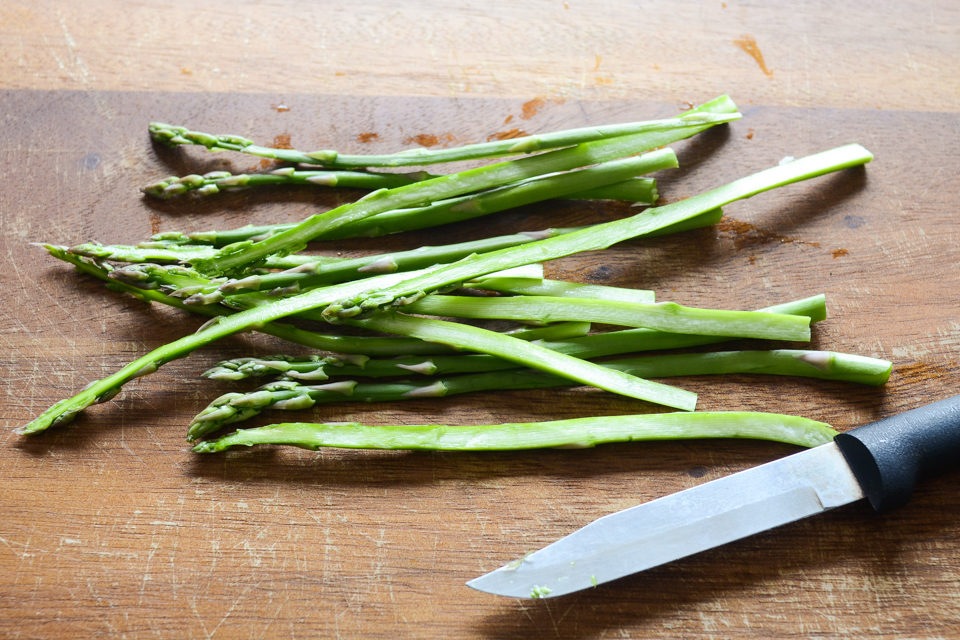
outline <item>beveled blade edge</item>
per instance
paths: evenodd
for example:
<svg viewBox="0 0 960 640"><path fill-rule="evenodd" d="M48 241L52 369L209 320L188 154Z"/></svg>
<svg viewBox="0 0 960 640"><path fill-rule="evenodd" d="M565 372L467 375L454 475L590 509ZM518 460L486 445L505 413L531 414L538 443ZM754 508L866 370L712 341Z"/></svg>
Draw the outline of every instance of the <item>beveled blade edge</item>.
<svg viewBox="0 0 960 640"><path fill-rule="evenodd" d="M493 594L519 598L554 597L577 591L684 557L861 499L865 496L836 445L830 443L603 517L542 549L467 583L470 587Z"/></svg>

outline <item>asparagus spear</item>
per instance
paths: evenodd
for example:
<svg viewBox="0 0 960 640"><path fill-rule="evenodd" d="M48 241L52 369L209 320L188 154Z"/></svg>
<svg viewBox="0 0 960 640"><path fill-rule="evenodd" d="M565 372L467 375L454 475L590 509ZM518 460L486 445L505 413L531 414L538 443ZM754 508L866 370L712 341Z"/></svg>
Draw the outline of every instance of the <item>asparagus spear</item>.
<svg viewBox="0 0 960 640"><path fill-rule="evenodd" d="M475 319L537 320L543 322L578 320L608 324L647 328L676 333L779 340L810 341L809 318L792 315L688 308L672 302L648 303L637 303L600 299L583 299L546 296L522 297L480 298L432 295L406 306L405 310L417 314Z"/></svg>
<svg viewBox="0 0 960 640"><path fill-rule="evenodd" d="M736 113L736 106L728 96L722 96L678 117L665 120L582 128L440 150L413 149L395 154L379 156L369 155L351 156L328 150L305 153L300 151L268 148L257 145L244 137L228 135L215 136L161 123L151 123L149 128L152 139L171 147L182 145L202 145L208 149L229 150L293 163L314 164L337 168L418 166L446 162L470 160L531 153L535 151L565 147L606 138L645 133L656 135L668 135L679 131L686 135L671 141L692 135L697 132L688 132L678 121L697 119L710 121L711 114L718 114L718 121L723 115Z"/></svg>
<svg viewBox="0 0 960 640"><path fill-rule="evenodd" d="M226 295L250 291L270 291L282 288L290 288L290 293L296 293L320 286L365 278L374 274L410 271L438 264L448 264L473 254L481 254L579 230L558 228L532 232L527 232L435 247L422 247L412 250L344 260L333 263L307 263L283 272L249 276L238 280L230 280L219 286L219 291Z"/></svg>
<svg viewBox="0 0 960 640"><path fill-rule="evenodd" d="M573 338L555 339L543 338L539 344L553 350L584 359L650 350L697 346L725 341L728 338L668 333L645 329L605 332ZM457 373L472 373L505 370L515 368L514 364L489 355L471 355L423 358L412 356L386 361L370 360L363 366L341 366L330 371L330 375L378 377L406 375L411 372L427 375ZM322 358L315 361L287 356L269 356L264 358L244 358L222 362L203 375L210 378L235 380L274 373L284 373L293 378L316 379L318 369L325 376ZM807 316L813 323L826 319L825 299L823 294L758 310L762 312L781 313ZM855 369L849 366L845 367L842 379L880 385L883 371L875 369L877 360L871 369L859 372L853 377ZM637 372L639 377L658 377L648 372ZM279 367L271 367L269 363L284 361Z"/></svg>
<svg viewBox="0 0 960 640"><path fill-rule="evenodd" d="M437 290L488 272L498 271L533 262L543 262L579 252L604 249L615 243L666 227L723 206L736 200L748 198L761 192L842 169L863 165L873 158L871 153L859 145L853 144L812 155L755 174L702 194L660 207L650 209L633 217L596 225L580 231L514 248L466 258L456 263L418 278L412 278L388 289L374 290L327 305L323 313L332 323L341 318L372 312L379 307L402 299L405 303L419 299L420 292Z"/></svg>
<svg viewBox="0 0 960 640"><path fill-rule="evenodd" d="M635 135L587 143L571 148L474 169L397 188L372 192L360 200L308 218L295 227L255 242L248 240L223 247L215 257L197 260L194 265L200 272L210 275L219 275L259 261L273 253L292 253L303 249L309 241L353 222L392 210L418 206L559 171L563 171L627 156L648 148L647 135ZM638 158L624 159L621 163L636 173L676 166L676 155L669 149L662 149ZM489 198L498 197L511 203L516 200L502 193L499 197L489 193ZM514 189L524 189L523 184Z"/></svg>
<svg viewBox="0 0 960 640"><path fill-rule="evenodd" d="M655 298L653 291L646 290L583 284L544 279L539 282L532 282L526 279L510 278L489 278L475 284L471 284L470 288L503 293L528 296L568 297L573 298L607 300L632 303L653 303Z"/></svg>
<svg viewBox="0 0 960 640"><path fill-rule="evenodd" d="M887 383L892 366L889 361L835 352L800 350L775 350L771 351L739 351L649 356L602 362L604 366L645 378L744 373L759 373L808 377L861 383L877 386ZM327 380L330 376L375 378L404 376L413 373L430 376L497 371L515 368L512 363L486 355L410 356L384 360L365 359L359 364L346 363L339 357L273 355L260 358L241 358L225 361L203 373L204 378L236 380L273 374L294 380ZM569 385L568 381L557 377L557 385Z"/></svg>
<svg viewBox="0 0 960 640"><path fill-rule="evenodd" d="M104 379L95 382L75 396L58 402L24 427L20 433L29 434L38 433L55 424L64 424L102 395L111 393L130 380L155 370L170 360L181 357L217 339L303 310L324 307L324 312L333 319L352 316L390 304L400 305L415 301L426 291L431 291L496 271L559 257L586 250L595 250L642 233L647 233L712 210L738 199L746 198L766 190L841 169L866 164L873 155L858 145L850 145L804 158L757 173L701 195L647 211L631 218L595 226L586 230L464 260L460 262L402 275L399 285L394 286L397 274L389 274L354 283L347 283L313 291L225 317L216 324L195 335L185 337L151 352Z"/></svg>
<svg viewBox="0 0 960 640"><path fill-rule="evenodd" d="M223 234L233 232L206 232L215 245L194 244L194 240L178 232L168 232L154 236L155 240L141 243L137 246L119 245L102 245L98 243L87 243L71 247L70 253L119 262L168 264L181 262L188 263L198 259L213 257L216 253L215 247L227 244ZM268 269L289 269L311 263L332 264L346 259L338 257L297 254L282 256L274 255L266 258L262 267ZM722 218L722 209L717 209L641 237L651 237L689 230L715 224ZM241 240L282 228L289 228L294 225L277 225L271 226L240 228L238 232L246 230ZM394 211L380 215L389 216L400 212ZM382 216L374 216L371 220L379 220ZM385 226L377 226L382 230Z"/></svg>
<svg viewBox="0 0 960 640"><path fill-rule="evenodd" d="M368 426L355 423L337 424L289 423L239 431L216 440L199 443L192 450L203 453L222 451L232 446L266 444L290 445L311 450L327 447L464 451L509 450L552 447L585 448L604 443L652 440L730 437L771 440L808 447L829 443L837 432L824 423L794 416L746 412L702 412L585 418L547 422L474 426L419 425L413 426Z"/></svg>
<svg viewBox="0 0 960 640"><path fill-rule="evenodd" d="M193 174L181 177L171 176L146 186L142 190L145 194L162 199L167 199L190 192L194 192L201 196L213 195L226 188L269 185L302 184L331 187L339 186L374 190L408 185L419 181L436 177L425 172L403 173L377 173L357 171L297 171L291 167L278 169L264 174L240 174L234 175L224 171L216 171L201 175Z"/></svg>
<svg viewBox="0 0 960 640"><path fill-rule="evenodd" d="M204 197L214 195L224 190L260 186L295 185L369 189L393 188L432 178L439 177L425 172L402 173L380 173L361 171L299 171L292 167L284 167L267 173L251 174L234 174L224 171L214 171L203 175L171 176L146 186L142 190L145 194L161 199L167 199L189 193ZM595 186L584 191L562 196L571 199L604 199L628 201L651 205L658 198L654 179L631 177L619 182Z"/></svg>
<svg viewBox="0 0 960 640"><path fill-rule="evenodd" d="M275 322L268 322L254 328L258 331L315 349L342 354L354 354L378 357L392 357L415 355L428 356L456 353L456 349L443 345L412 338L404 338L369 336L348 336L326 335ZM130 294L145 302L157 302L210 317L229 316L233 311L217 305L196 306L187 305L182 299L168 295L156 289L144 289L110 276L117 272L111 265L89 258L72 254L63 247L52 245L42 245L53 256L72 264L81 272L94 276L106 282L109 289ZM512 337L530 341L560 341L584 336L590 331L590 324L582 322L555 323L547 327L522 329L509 332Z"/></svg>
<svg viewBox="0 0 960 640"><path fill-rule="evenodd" d="M219 380L237 380L274 373L283 373L302 380L323 380L328 378L327 369L331 370L331 375L352 375L359 371L361 375L374 376L403 375L412 372L425 373L430 366L424 356L397 355L405 344L412 344L413 351L432 351L426 355L441 360L441 366L446 366L447 372L497 370L511 368L515 365L501 360L479 355L447 356L442 354L455 352L453 348L409 338L377 338L359 337L360 347L327 356L314 355L304 356L273 355L261 358L247 357L225 360L203 373L203 377ZM509 331L506 335L528 341L556 340L560 341L588 335L591 324L582 322L566 322L538 328ZM375 340L387 345L396 344L388 349L394 357L388 360L373 360L361 352L363 341L371 342ZM473 366L466 364L478 358L495 361L493 365L481 362ZM449 365L442 364L449 360Z"/></svg>
<svg viewBox="0 0 960 640"><path fill-rule="evenodd" d="M102 245L98 243L85 243L69 248L70 253L106 260L130 263L153 263L160 264L189 263L197 259L211 257L216 254L216 248L210 245L170 243L160 242L144 242L136 246L124 245ZM288 269L311 263L331 264L343 260L343 258L317 255L294 254L285 256L270 256L264 262L263 269Z"/></svg>
<svg viewBox="0 0 960 640"><path fill-rule="evenodd" d="M615 371L530 343L468 325L391 313L385 313L363 320L349 320L350 325L439 342L464 349L486 353L510 361L615 393L683 410L694 410L696 402L696 394Z"/></svg>
<svg viewBox="0 0 960 640"><path fill-rule="evenodd" d="M544 176L479 193L439 200L423 206L386 211L327 231L311 240L332 240L356 237L375 237L399 232L415 230L463 221L549 199L576 196L579 189L594 185L603 185L642 173L651 173L676 166L675 159L667 155L653 157L629 158L600 163L596 166L557 175ZM229 231L192 233L187 236L192 240L208 242L221 246L246 240L261 239L290 230L295 224L245 227ZM654 181L650 179L647 192L639 204L653 204L659 196Z"/></svg>
<svg viewBox="0 0 960 640"><path fill-rule="evenodd" d="M546 388L572 386L569 380L542 372L526 370L495 371L477 368L478 372L452 377L437 377L428 382L357 383L351 380L311 387L308 373L301 374L304 379L286 379L266 384L250 394L230 393L219 397L193 419L187 437L192 440L213 432L223 426L251 418L268 408L300 410L318 403L350 401L377 402L495 390ZM885 384L890 375L891 362L835 352L778 350L774 351L743 351L696 354L678 354L622 359L600 363L603 367L646 378L743 373L797 376L862 383L877 386ZM370 360L360 366L352 365L329 369L331 375L375 376L390 375L387 363ZM393 375L429 372L422 359L419 365L393 369ZM433 366L443 366L459 357L439 357L424 361ZM248 364L270 368L271 362L251 360ZM438 371L441 375L468 369L452 365L449 371ZM483 356L460 356L462 364ZM292 367L284 373L291 377L297 364L289 363Z"/></svg>

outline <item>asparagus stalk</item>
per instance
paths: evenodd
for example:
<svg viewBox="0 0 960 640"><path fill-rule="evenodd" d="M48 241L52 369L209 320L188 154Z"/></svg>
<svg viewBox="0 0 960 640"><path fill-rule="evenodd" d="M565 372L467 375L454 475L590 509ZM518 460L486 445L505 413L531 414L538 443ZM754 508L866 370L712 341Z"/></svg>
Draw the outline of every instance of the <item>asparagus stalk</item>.
<svg viewBox="0 0 960 640"><path fill-rule="evenodd" d="M659 197L655 178L634 177L619 182L606 185L598 185L589 189L556 197L568 200L616 200L630 202L635 206L653 205Z"/></svg>
<svg viewBox="0 0 960 640"><path fill-rule="evenodd" d="M326 335L275 322L268 322L254 328L258 331L315 349L341 354L355 354L367 357L393 357L415 355L425 356L457 353L454 348L413 338L403 338L372 336L348 336ZM214 318L233 314L231 310L221 306L211 305L200 306L188 305L180 298L169 296L156 289L144 289L112 276L117 272L111 265L86 257L72 254L63 247L52 245L41 245L53 256L74 265L78 271L94 276L106 282L109 289L130 294L146 303L156 302ZM568 322L537 328L528 328L507 332L513 337L530 341L561 341L577 337L582 337L589 333L590 324L583 322Z"/></svg>
<svg viewBox="0 0 960 640"><path fill-rule="evenodd" d="M309 385L309 373L300 374L303 379L281 380L263 386L250 394L230 393L219 397L193 419L187 437L192 440L213 432L223 426L251 418L268 408L300 410L318 403L350 401L377 402L495 390L514 390L571 386L570 381L547 373L525 370L494 371L490 369L466 375L433 378L430 382L357 383L351 380L317 386ZM666 377L741 373L796 376L861 383L877 386L887 383L891 370L891 362L835 352L778 350L774 351L745 351L653 356L604 362L601 366L640 377ZM339 369L329 369L331 374L374 376L380 373L388 375L385 364L371 359L362 366L346 365ZM404 372L427 373L422 364L409 367ZM250 360L254 366L270 367L270 362ZM453 360L455 358L430 358L430 364ZM285 375L292 376L293 366Z"/></svg>
<svg viewBox="0 0 960 640"><path fill-rule="evenodd" d="M552 447L585 448L604 443L652 440L706 438L746 438L770 440L808 447L829 443L837 433L827 424L795 416L746 412L702 412L584 418L549 422L472 426L424 425L408 426L367 426L356 423L336 424L289 423L239 431L216 440L199 443L193 450L202 453L213 453L233 446L265 444L290 445L311 450L327 447L382 449L466 451L511 450Z"/></svg>
<svg viewBox="0 0 960 640"><path fill-rule="evenodd" d="M279 289L289 289L289 293L297 293L321 286L365 278L375 274L411 271L439 264L448 264L473 254L479 254L511 247L578 230L558 228L532 232L527 232L435 247L422 247L412 250L343 260L333 263L307 263L283 272L249 276L238 280L230 280L219 286L219 291L226 295L252 291L271 291Z"/></svg>
<svg viewBox="0 0 960 640"><path fill-rule="evenodd" d="M439 342L464 349L486 353L512 362L615 393L683 410L694 410L696 403L696 394L615 371L526 342L469 325L391 313L386 313L368 319L347 321L350 325Z"/></svg>
<svg viewBox="0 0 960 640"><path fill-rule="evenodd" d="M167 199L190 192L203 196L213 195L226 188L271 185L301 184L330 187L346 187L376 190L386 188L394 188L437 177L425 172L403 173L377 173L358 171L298 171L290 167L275 170L265 174L240 174L234 175L224 171L216 171L201 175L193 174L181 177L171 176L146 186L142 190L145 194L161 199Z"/></svg>
<svg viewBox="0 0 960 640"><path fill-rule="evenodd" d="M655 298L654 291L646 290L583 284L544 279L538 283L524 279L508 278L488 278L478 283L469 285L471 288L517 295L534 296L564 297L605 300L633 303L653 303Z"/></svg>
<svg viewBox="0 0 960 640"><path fill-rule="evenodd" d="M659 197L655 179L636 177L624 181L602 186L598 186L564 196L563 199L574 200L615 200L631 202L636 206L653 205Z"/></svg>
<svg viewBox="0 0 960 640"><path fill-rule="evenodd" d="M626 330L594 334L570 340L553 342L546 341L539 343L543 346L578 358L592 358L634 352L691 347L717 343L728 339L718 337L678 334L646 329ZM760 312L809 316L811 324L826 319L825 297L821 294L803 299L760 309Z"/></svg>
<svg viewBox="0 0 960 640"><path fill-rule="evenodd" d="M779 340L810 341L809 318L794 315L688 308L672 302L648 303L637 303L600 299L581 299L544 296L521 297L481 298L432 295L406 306L406 311L419 314L474 319L534 320L544 322L578 320L608 324L647 328L676 333Z"/></svg>
<svg viewBox="0 0 960 640"><path fill-rule="evenodd" d="M324 233L313 239L318 240L332 240L356 237L375 237L459 222L549 199L579 197L579 192L573 191L580 186L591 183L600 184L626 173L649 173L674 167L669 157L661 157L658 164L651 163L651 159L645 157L606 162L584 169L527 181L481 193L475 196L465 196L438 201L426 206L384 212ZM653 204L658 198L655 182L651 178L647 195L636 201L635 205Z"/></svg>
<svg viewBox="0 0 960 640"><path fill-rule="evenodd" d="M442 200L418 207L388 211L343 226L314 239L328 240L362 236L370 237L430 227L469 219L551 198L575 196L578 189L599 185L605 185L643 173L648 173L676 166L675 159L666 154L653 158L633 158L602 163L594 167L558 175L550 175L489 191ZM156 235L152 238L161 247L185 244L205 243L220 247L248 240L259 240L293 229L297 224L255 225L225 231L209 231L186 234L171 231ZM658 198L654 180L649 180L646 203L651 204Z"/></svg>
<svg viewBox="0 0 960 640"><path fill-rule="evenodd" d="M413 149L391 155L345 155L333 150L325 150L306 153L295 150L274 149L260 146L245 138L229 135L215 136L161 123L151 123L149 128L152 139L171 147L182 145L202 145L208 149L227 150L288 162L320 165L333 168L421 166L431 164L525 154L615 137L645 133L652 135L667 135L681 132L681 139L694 134L680 124L685 121L701 121L706 126L723 121L723 114L734 114L737 106L726 96L722 96L678 117L665 120L632 123L575 129L512 139L437 150Z"/></svg>
<svg viewBox="0 0 960 640"><path fill-rule="evenodd" d="M467 283L472 289L524 296L540 296L603 300L642 304L655 302L655 294L652 290L636 289L585 284L545 279L538 282L527 279L501 277L497 278L488 278L475 283Z"/></svg>
<svg viewBox="0 0 960 640"><path fill-rule="evenodd" d="M544 338L538 343L553 350L584 359L650 350L697 346L725 341L728 338L667 333L643 329L610 332L555 340ZM363 367L348 365L329 371L329 375L377 377L406 375L413 372L425 375L498 371L516 368L513 363L485 354L447 357L403 357L389 361L369 360ZM291 378L318 379L318 370L325 376L322 360L302 359L286 356L269 356L264 358L245 358L222 362L203 375L210 378L236 380L282 372ZM781 313L807 316L813 323L826 319L825 299L823 294L758 310L762 312ZM830 378L874 384L883 384L883 361L872 360L867 370L859 371L848 361L843 361L842 377ZM637 369L635 375L642 377L660 377L648 371ZM271 367L271 362L284 361L279 367ZM608 362L603 366L614 366Z"/></svg>
<svg viewBox="0 0 960 640"><path fill-rule="evenodd" d="M793 350L768 351L737 351L653 356L607 361L601 365L640 377L647 378L745 373L759 373L796 376L861 383L876 386L886 384L893 365L888 361L848 354L825 351ZM360 364L345 363L342 358L313 356L278 356L259 358L241 358L222 362L202 375L206 378L236 380L273 374L296 380L324 380L330 377L397 377L413 373L433 377L453 374L489 372L514 368L512 363L485 355L411 356L386 360L366 359ZM557 377L557 385L569 385L568 381Z"/></svg>
<svg viewBox="0 0 960 640"><path fill-rule="evenodd" d="M863 165L873 158L871 153L859 145L853 144L812 155L755 174L702 194L660 207L650 209L633 217L596 225L580 231L514 248L466 258L456 263L418 278L412 278L388 289L370 290L361 295L343 299L326 307L322 313L331 321L371 312L385 304L394 304L395 300L416 301L420 292L437 290L482 274L511 268L533 262L543 262L580 252L604 249L615 243L663 228L702 214L737 200L744 199L768 190L842 169Z"/></svg>
<svg viewBox="0 0 960 640"><path fill-rule="evenodd" d="M516 365L484 355L444 356L443 354L455 352L453 348L409 338L377 338L359 337L360 347L328 356L311 355L305 356L271 355L262 358L248 357L225 360L203 373L203 377L218 380L237 380L276 373L282 373L301 380L326 380L328 368L331 375L364 375L377 377L403 375L413 372L426 373L430 366L424 356L397 355L407 343L412 345L414 351L434 351L425 355L439 359L446 372L498 370L511 368ZM585 336L590 330L590 324L581 322L566 322L538 328L509 331L505 334L525 341L562 340ZM361 351L364 341L371 342L376 340L388 345L399 345L389 347L390 355L395 356L388 360L372 360ZM479 358L481 362L472 366L468 363ZM374 351L381 349L374 344Z"/></svg>
<svg viewBox="0 0 960 640"><path fill-rule="evenodd" d="M71 253L121 262L138 263L145 262L162 264L188 262L212 257L217 253L215 248L261 235L289 229L295 225L269 225L258 227L250 226L231 231L200 232L187 236L179 232L167 232L155 235L154 240L134 246L87 243L70 248ZM418 211L409 209L389 212L361 221L358 226L372 221L376 225L357 230L357 235L376 236L430 226L434 226L434 222L409 215ZM285 256L272 255L266 258L262 267L269 269L288 269L314 262L326 264L344 260L340 257L294 254ZM718 209L640 237L652 237L694 229L715 224L722 218L722 209ZM204 238L213 245L196 244ZM455 221L449 218L435 223L442 224ZM347 233L341 237L352 237ZM329 236L323 239L337 239Z"/></svg>
<svg viewBox="0 0 960 640"><path fill-rule="evenodd" d="M162 264L189 263L195 260L214 256L217 252L214 246L194 244L168 243L164 241L142 243L136 246L122 245L102 245L98 243L85 243L69 248L70 253L105 260L129 263L151 263ZM270 256L264 262L263 269L288 269L311 263L329 264L341 261L343 258L329 256L294 254L285 256Z"/></svg>
<svg viewBox="0 0 960 640"><path fill-rule="evenodd" d="M292 167L285 167L261 174L234 174L224 171L214 171L203 175L171 176L146 186L141 190L146 194L159 199L168 199L189 193L204 197L214 195L224 190L261 186L294 185L308 185L324 187L356 188L374 190L385 188L393 188L432 178L439 177L425 172L401 173L380 173L361 171L299 171ZM569 199L598 199L621 200L644 204L652 204L658 198L654 179L632 177L619 182L595 186L582 192L570 193L564 196Z"/></svg>
<svg viewBox="0 0 960 640"><path fill-rule="evenodd" d="M233 309L242 310L271 303L278 297L288 297L301 293L301 282L304 289L316 288L320 279L298 278L302 275L313 276L325 267L320 263L307 263L284 274L255 273L239 280L207 279L189 268L176 265L157 265L149 263L138 263L111 270L108 277L142 289L160 289L170 292L171 297L184 298L186 306L203 306L220 303ZM352 269L338 269L334 263L332 279L349 281L367 277L356 265L375 265L370 271L390 271L379 268L385 260L382 255L348 261ZM423 265L430 265L440 262L452 252L465 252L458 244L445 247L428 248L423 252L434 257L424 261L416 251L402 257L403 271L410 271L417 261ZM490 250L494 247L533 241L534 237L565 230L548 230L531 237L529 233L466 244L467 253L475 253L469 250ZM516 274L511 280L533 284L542 281L542 267L538 265L524 265L522 275L517 268L500 274ZM308 310L296 314L307 319L324 320L319 312ZM266 293L257 292L257 286L267 290L265 284L271 287ZM283 278L273 278L274 274Z"/></svg>
<svg viewBox="0 0 960 640"><path fill-rule="evenodd" d="M155 370L170 360L188 355L192 351L225 336L301 311L323 307L326 315L333 319L353 316L391 304L402 305L417 300L423 293L501 270L560 257L581 251L600 249L622 240L659 229L775 187L865 163L872 159L872 154L858 145L851 145L800 159L763 171L701 195L647 211L634 217L601 225L582 231L460 261L456 263L402 275L402 280L396 281L397 273L316 290L222 318L218 323L197 334L185 337L146 354L110 376L95 382L75 396L58 402L24 427L20 433L29 434L38 433L56 424L64 424L102 395L111 393L130 380Z"/></svg>
<svg viewBox="0 0 960 640"><path fill-rule="evenodd" d="M360 200L311 217L292 228L255 242L248 240L223 247L215 257L198 260L193 265L201 272L210 275L219 275L259 261L273 253L292 253L303 249L307 242L348 224L392 210L426 205L446 199L543 175L607 161L636 153L645 149L648 143L644 133L587 143L571 148L470 170L393 189L372 192ZM658 169L677 166L675 154L669 149L662 149L638 158L625 158L620 164L636 174ZM498 197L514 206L515 199L502 194L487 194L491 198ZM470 206L463 213L482 214ZM523 184L511 189L524 189Z"/></svg>
<svg viewBox="0 0 960 640"><path fill-rule="evenodd" d="M404 356L416 353L423 355L449 354L456 352L452 348L411 338L324 335L277 322L268 322L256 327L257 331L312 348L336 353L363 354L383 357ZM183 300L154 289L143 289L110 277L114 270L112 266L87 257L72 254L63 247L52 245L43 245L51 255L74 265L78 271L94 276L104 281L110 290L127 293L147 303L157 302L209 317L213 319L232 314L232 310L219 306L188 306ZM544 329L533 329L513 334L521 339L536 340L552 339L561 340L583 333L583 323L561 323ZM110 398L114 395L104 394L103 398Z"/></svg>

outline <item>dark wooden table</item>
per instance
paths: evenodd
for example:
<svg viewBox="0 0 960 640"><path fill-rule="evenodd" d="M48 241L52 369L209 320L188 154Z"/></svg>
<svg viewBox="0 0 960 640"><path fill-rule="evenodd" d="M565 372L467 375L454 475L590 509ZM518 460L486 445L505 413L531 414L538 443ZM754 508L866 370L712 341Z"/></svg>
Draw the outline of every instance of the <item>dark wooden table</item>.
<svg viewBox="0 0 960 640"><path fill-rule="evenodd" d="M607 445L592 450L481 454L253 449L199 458L182 440L189 419L216 395L252 385L201 381L198 373L223 358L303 349L253 335L233 337L167 366L66 426L28 440L13 432L49 405L162 344L195 330L203 320L108 291L30 246L33 241L135 243L160 230L193 230L295 220L357 197L360 192L283 189L228 194L203 202L146 202L138 188L162 176L223 167L233 171L261 169L260 160L153 148L145 127L153 119L247 136L267 144L370 152L474 142L517 128L528 132L665 116L728 91L741 106L743 120L676 146L682 169L658 177L666 200L686 197L793 157L856 141L876 153L872 164L732 204L717 227L556 261L546 266L550 277L656 290L658 298L695 306L749 309L825 292L831 317L814 329L813 347L890 359L895 373L884 388L760 376L696 377L676 381L701 395L699 409L768 411L804 415L845 429L960 392L960 291L956 177L960 171L960 20L954 3L599 3L348 3L120 3L13 2L0 9L0 250L2 257L0 496L0 635L7 637L837 637L960 637L960 473L923 484L910 506L882 518L856 505L579 594L547 602L502 599L471 591L462 583L607 513L792 453L793 447L749 440ZM588 389L552 389L375 405L329 405L298 417L388 424L513 422L651 411L650 405ZM351 256L622 217L631 211L620 205L550 202L447 228L316 247Z"/></svg>

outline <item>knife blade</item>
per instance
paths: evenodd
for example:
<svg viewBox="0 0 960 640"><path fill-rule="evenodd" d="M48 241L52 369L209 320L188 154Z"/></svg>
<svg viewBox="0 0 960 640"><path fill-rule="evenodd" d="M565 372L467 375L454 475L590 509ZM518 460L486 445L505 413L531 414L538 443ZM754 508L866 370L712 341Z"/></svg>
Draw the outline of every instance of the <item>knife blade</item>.
<svg viewBox="0 0 960 640"><path fill-rule="evenodd" d="M466 583L472 588L492 594L520 598L541 598L565 595L653 567L866 498L877 512L885 512L909 502L918 477L960 463L960 396L956 396L837 435L833 442L603 517L546 547Z"/></svg>

